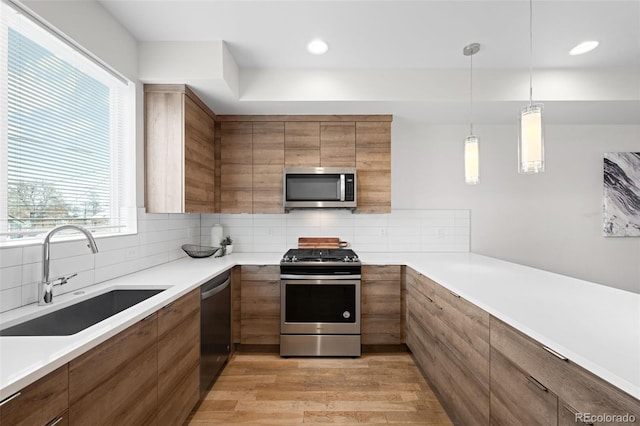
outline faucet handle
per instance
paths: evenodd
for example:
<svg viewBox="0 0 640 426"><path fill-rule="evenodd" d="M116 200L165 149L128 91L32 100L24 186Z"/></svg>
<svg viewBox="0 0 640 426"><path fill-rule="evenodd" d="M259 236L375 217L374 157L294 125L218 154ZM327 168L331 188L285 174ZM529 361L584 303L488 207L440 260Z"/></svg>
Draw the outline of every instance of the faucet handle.
<svg viewBox="0 0 640 426"><path fill-rule="evenodd" d="M66 276L62 276L54 279L53 281L60 281L57 283L52 285L55 286L60 286L65 284L69 281L68 280L78 275L78 273L73 273L73 274Z"/></svg>

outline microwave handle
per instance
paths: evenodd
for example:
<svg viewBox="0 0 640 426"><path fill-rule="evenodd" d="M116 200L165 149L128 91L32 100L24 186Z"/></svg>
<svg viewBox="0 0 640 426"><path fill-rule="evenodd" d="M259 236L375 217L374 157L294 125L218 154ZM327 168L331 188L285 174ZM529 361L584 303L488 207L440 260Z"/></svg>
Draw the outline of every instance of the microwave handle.
<svg viewBox="0 0 640 426"><path fill-rule="evenodd" d="M340 175L339 187L340 197L340 201L344 202L345 200L345 189L346 185L345 178L345 174L343 173L341 174Z"/></svg>

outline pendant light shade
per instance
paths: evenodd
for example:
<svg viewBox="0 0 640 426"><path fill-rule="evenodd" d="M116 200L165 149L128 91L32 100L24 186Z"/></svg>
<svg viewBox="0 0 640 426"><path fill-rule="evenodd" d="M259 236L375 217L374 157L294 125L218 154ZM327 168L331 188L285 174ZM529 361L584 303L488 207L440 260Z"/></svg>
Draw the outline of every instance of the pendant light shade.
<svg viewBox="0 0 640 426"><path fill-rule="evenodd" d="M544 132L542 110L542 105L530 105L522 108L520 119L518 153L519 173L538 173L544 171Z"/></svg>
<svg viewBox="0 0 640 426"><path fill-rule="evenodd" d="M465 139L464 146L465 181L468 184L477 184L479 181L479 141L477 137L472 134Z"/></svg>
<svg viewBox="0 0 640 426"><path fill-rule="evenodd" d="M542 114L543 109L541 104L533 104L533 90L532 86L533 66L533 0L529 0L529 30L530 40L529 47L530 60L529 91L529 105L521 109L519 124L518 151L518 173L538 173L544 171L544 126Z"/></svg>
<svg viewBox="0 0 640 426"><path fill-rule="evenodd" d="M473 135L473 56L480 51L480 44L476 43L473 43L464 47L463 54L470 57L470 135L465 139L464 146L464 158L465 180L466 184L476 185L479 181L479 140L477 136Z"/></svg>

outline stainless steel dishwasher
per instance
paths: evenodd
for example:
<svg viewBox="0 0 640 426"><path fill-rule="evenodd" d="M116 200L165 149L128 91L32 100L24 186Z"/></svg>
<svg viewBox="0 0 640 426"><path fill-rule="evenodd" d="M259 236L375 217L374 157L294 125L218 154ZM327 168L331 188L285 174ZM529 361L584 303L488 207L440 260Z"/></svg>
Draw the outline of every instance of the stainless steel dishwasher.
<svg viewBox="0 0 640 426"><path fill-rule="evenodd" d="M200 396L202 397L221 370L228 358L231 342L231 281L230 270L215 277L201 286L201 349L200 372Z"/></svg>

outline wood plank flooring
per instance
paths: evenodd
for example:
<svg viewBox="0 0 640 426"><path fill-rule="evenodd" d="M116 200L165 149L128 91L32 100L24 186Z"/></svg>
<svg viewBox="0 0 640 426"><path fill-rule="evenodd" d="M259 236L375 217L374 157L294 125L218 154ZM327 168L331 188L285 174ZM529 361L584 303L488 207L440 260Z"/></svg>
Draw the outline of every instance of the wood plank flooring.
<svg viewBox="0 0 640 426"><path fill-rule="evenodd" d="M343 425L451 425L449 418L424 379L408 353L380 354L366 354L359 358L281 358L276 354L258 354L236 353L205 397L190 415L185 424L195 426L220 424L269 425L303 424L309 426L335 423Z"/></svg>

